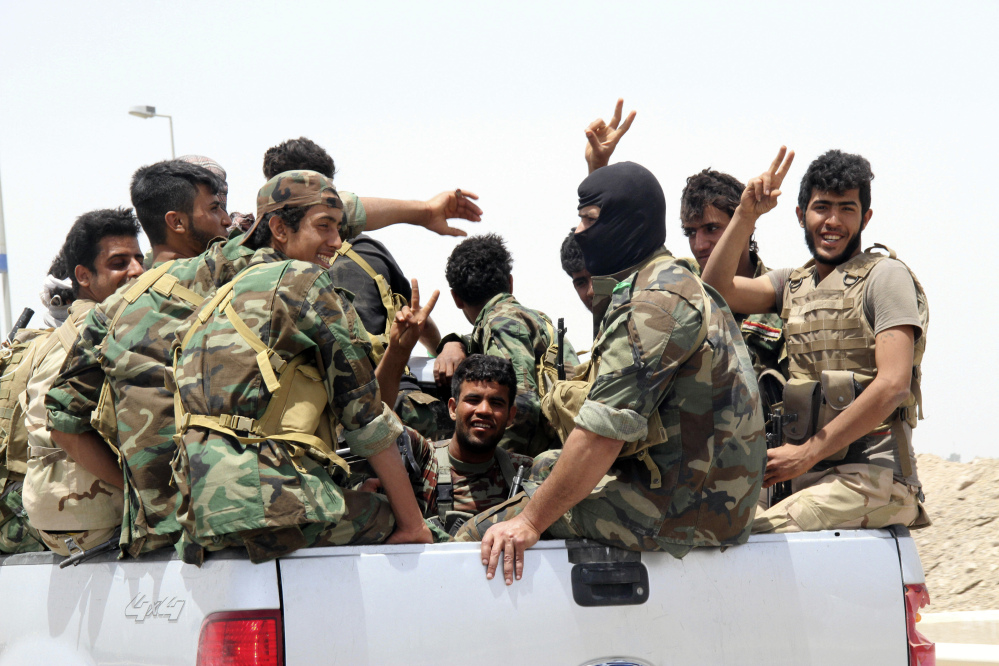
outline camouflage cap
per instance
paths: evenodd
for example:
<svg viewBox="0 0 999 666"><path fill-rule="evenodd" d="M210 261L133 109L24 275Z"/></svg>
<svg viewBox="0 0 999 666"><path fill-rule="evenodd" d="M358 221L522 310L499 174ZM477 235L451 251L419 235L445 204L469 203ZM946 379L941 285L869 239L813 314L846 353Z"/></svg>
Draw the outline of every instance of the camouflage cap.
<svg viewBox="0 0 999 666"><path fill-rule="evenodd" d="M343 209L343 204L331 180L318 172L306 170L296 170L281 173L268 180L258 193L256 220L246 233L244 240L249 239L266 214L287 207L306 207L324 204L332 208Z"/></svg>

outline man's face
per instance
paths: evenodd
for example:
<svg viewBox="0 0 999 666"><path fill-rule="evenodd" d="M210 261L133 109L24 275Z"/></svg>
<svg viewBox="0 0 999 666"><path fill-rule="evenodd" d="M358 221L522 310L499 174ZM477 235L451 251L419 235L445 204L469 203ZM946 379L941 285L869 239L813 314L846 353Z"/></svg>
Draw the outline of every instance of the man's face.
<svg viewBox="0 0 999 666"><path fill-rule="evenodd" d="M81 288L81 296L100 302L104 300L118 289L122 284L143 273L143 256L136 237L125 235L120 236L107 236L101 239L99 245L100 251L94 262L95 271L91 271L83 265L76 267L76 276Z"/></svg>
<svg viewBox="0 0 999 666"><path fill-rule="evenodd" d="M311 206L301 221L297 232L292 232L287 228L289 236L282 250L290 258L314 263L328 269L332 257L341 246L342 242L339 233L339 225L343 217L343 211L323 204Z"/></svg>
<svg viewBox="0 0 999 666"><path fill-rule="evenodd" d="M858 188L839 194L813 190L806 210L803 215L800 208L796 209L800 224L804 227L806 244L816 262L829 265L840 265L860 251L861 232L874 211L870 210L862 216Z"/></svg>
<svg viewBox="0 0 999 666"><path fill-rule="evenodd" d="M596 222L599 217L600 211L600 207L595 205L591 205L578 210L578 215L580 219L580 222L576 229L576 233L580 233L591 227Z"/></svg>
<svg viewBox="0 0 999 666"><path fill-rule="evenodd" d="M472 453L487 453L493 451L502 437L509 421L513 417L515 410L509 400L510 391L508 387L489 381L467 381L462 383L459 396L448 401L450 414L456 425L455 435L461 448Z"/></svg>
<svg viewBox="0 0 999 666"><path fill-rule="evenodd" d="M571 274L573 286L578 296L588 310L592 311L592 307L594 295L593 291L591 274L586 269L580 271L576 271Z"/></svg>
<svg viewBox="0 0 999 666"><path fill-rule="evenodd" d="M199 252L203 252L207 248L210 241L218 237L225 237L231 220L221 203L217 194L212 194L211 190L204 184L197 184L198 194L195 199L191 217L190 232L192 241L201 248Z"/></svg>
<svg viewBox="0 0 999 666"><path fill-rule="evenodd" d="M690 250L703 271L715 246L721 238L725 230L731 221L731 217L713 205L706 205L702 216L682 223L683 234L688 238Z"/></svg>

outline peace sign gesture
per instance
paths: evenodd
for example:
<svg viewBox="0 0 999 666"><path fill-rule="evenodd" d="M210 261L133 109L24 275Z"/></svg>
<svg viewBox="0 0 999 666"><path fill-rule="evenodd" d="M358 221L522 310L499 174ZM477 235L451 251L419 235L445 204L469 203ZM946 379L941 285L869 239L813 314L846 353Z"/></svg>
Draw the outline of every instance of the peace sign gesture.
<svg viewBox="0 0 999 666"><path fill-rule="evenodd" d="M741 196L739 207L754 217L758 217L772 210L777 204L777 200L781 193L780 187L794 159L794 151L789 151L783 145L769 168L759 176L750 180Z"/></svg>
<svg viewBox="0 0 999 666"><path fill-rule="evenodd" d="M389 338L389 346L402 355L408 360L410 354L421 336L427 320L441 293L436 289L426 304L421 309L419 285L416 279L411 279L412 293L411 304L400 309L396 314L391 327Z"/></svg>
<svg viewBox="0 0 999 666"><path fill-rule="evenodd" d="M605 123L603 119L599 118L591 123L585 131L588 142L585 151L585 157L590 173L608 164L617 144L630 127L636 116L636 111L631 111L619 128L623 107L623 99L618 99L614 113L609 123Z"/></svg>

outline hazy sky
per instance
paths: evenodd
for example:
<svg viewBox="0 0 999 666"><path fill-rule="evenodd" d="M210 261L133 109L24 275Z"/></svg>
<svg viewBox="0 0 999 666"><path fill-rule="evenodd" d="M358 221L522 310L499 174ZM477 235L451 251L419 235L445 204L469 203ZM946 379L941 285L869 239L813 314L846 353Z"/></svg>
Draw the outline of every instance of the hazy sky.
<svg viewBox="0 0 999 666"><path fill-rule="evenodd" d="M798 152L779 207L760 221L757 236L764 261L771 266L800 266L808 257L793 213L798 183L809 161L831 147L861 153L873 163L873 217L863 241L887 244L916 271L928 293L931 312L923 389L926 418L915 433L916 449L942 455L995 456L996 354L992 337L998 323L988 261L997 240L993 210L981 206L995 190L998 55L993 32L999 21L999 3L650 3L176 2L29 3L0 0L0 162L14 315L27 305L38 309L41 279L76 215L95 208L129 205L128 182L136 167L170 157L167 120L127 116L131 105L148 104L174 117L177 154L200 153L218 160L229 172L229 210L253 210L264 150L288 138L306 135L327 148L337 162L337 186L363 195L422 199L458 186L480 194L484 221L465 230L503 234L515 258L515 295L525 304L566 320L576 348L589 347L592 327L558 262L558 244L575 221L576 187L585 174L583 129L596 116L608 117L618 96L639 115L615 158L639 162L654 171L667 194L668 246L678 255L690 255L679 229L679 196L687 176L709 165L746 180L764 170L782 142ZM396 227L375 233L426 291L446 288L443 265L455 241L412 228ZM443 331L471 329L445 293L434 314Z"/></svg>

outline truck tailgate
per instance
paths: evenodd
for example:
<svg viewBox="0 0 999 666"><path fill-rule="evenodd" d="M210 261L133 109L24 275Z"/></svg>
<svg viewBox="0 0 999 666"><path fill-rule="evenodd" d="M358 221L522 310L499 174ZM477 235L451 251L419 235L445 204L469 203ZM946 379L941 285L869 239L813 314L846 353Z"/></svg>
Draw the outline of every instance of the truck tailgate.
<svg viewBox="0 0 999 666"><path fill-rule="evenodd" d="M543 664L589 664L616 657L647 664L907 664L905 616L898 550L890 532L874 530L754 536L747 545L728 549L696 549L681 561L660 553L640 553L648 578L647 600L633 605L581 606L574 598L572 567L565 541L542 542L527 552L524 578L507 588L500 577L486 581L475 544L308 549L281 560L286 653L289 666L304 664Z"/></svg>
<svg viewBox="0 0 999 666"><path fill-rule="evenodd" d="M182 563L170 552L155 552L136 560L118 561L110 555L61 570L56 564L64 558L48 553L9 556L0 563L0 589L4 589L4 626L0 628L0 666L27 664L81 664L192 665L196 662L198 638L204 616L216 611L280 607L276 563L252 565L243 553L217 553L200 568ZM14 604L21 607L21 612L10 612Z"/></svg>

